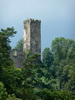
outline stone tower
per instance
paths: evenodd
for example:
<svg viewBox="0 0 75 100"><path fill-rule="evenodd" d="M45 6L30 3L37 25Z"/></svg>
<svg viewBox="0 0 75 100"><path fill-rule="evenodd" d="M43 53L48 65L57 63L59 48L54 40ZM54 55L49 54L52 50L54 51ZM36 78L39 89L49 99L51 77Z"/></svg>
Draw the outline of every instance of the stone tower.
<svg viewBox="0 0 75 100"><path fill-rule="evenodd" d="M23 42L23 49L24 53L28 48L31 52L31 54L37 53L41 54L41 21L40 20L28 19L29 20L25 20L24 23L24 29Z"/></svg>

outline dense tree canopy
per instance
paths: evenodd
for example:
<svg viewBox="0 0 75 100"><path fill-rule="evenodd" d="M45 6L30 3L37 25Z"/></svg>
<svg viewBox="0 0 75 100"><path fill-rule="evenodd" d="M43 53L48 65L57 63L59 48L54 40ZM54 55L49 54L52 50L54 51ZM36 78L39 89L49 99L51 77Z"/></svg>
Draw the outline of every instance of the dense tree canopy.
<svg viewBox="0 0 75 100"><path fill-rule="evenodd" d="M54 38L56 39L52 41L52 47L51 45L52 48L51 49L54 55L55 59L55 63L58 64L59 64L59 63L61 60L66 58L67 57L67 53L68 53L71 47L75 41L71 39L66 39L62 37L58 38Z"/></svg>
<svg viewBox="0 0 75 100"><path fill-rule="evenodd" d="M34 81L34 76L36 76L34 75L35 74L34 71L36 69L39 67L39 64L37 62L38 60L41 60L39 58L40 57L40 54L35 54L30 56L30 51L28 50L25 52L25 60L23 64L24 64L24 67L23 67L23 76L24 76L24 81L23 81L23 100L27 100L25 99L27 97L27 98L32 98L30 100L33 100L36 97L32 96L33 94L31 93L31 95L28 94L28 93L26 93L27 90L28 92L33 92L33 88L32 87L35 87L32 85L34 82L33 81ZM29 87L27 88L27 87ZM31 90L32 89L32 90ZM28 96L27 95L28 95ZM30 96L30 97L29 97Z"/></svg>
<svg viewBox="0 0 75 100"><path fill-rule="evenodd" d="M1 28L0 37L0 99L3 100L51 100L75 100L75 62L75 41L71 39L66 39L62 37L58 38L54 38L56 39L52 41L52 44L51 51L49 47L44 49L42 53L42 61L40 61L40 55L38 54L31 55L29 50L28 49L25 53L25 60L23 63L23 67L22 69L16 68L14 67L14 63L10 58L9 50L11 49L9 36L10 37L17 33L15 32L13 26L12 28L2 29ZM15 48L15 49L22 50L23 50L23 39L20 39L17 44Z"/></svg>
<svg viewBox="0 0 75 100"><path fill-rule="evenodd" d="M42 60L43 64L47 66L49 68L53 62L54 58L53 57L52 51L51 53L50 48L45 48L42 53Z"/></svg>
<svg viewBox="0 0 75 100"><path fill-rule="evenodd" d="M52 51L54 55L54 64L56 67L56 74L58 82L58 88L59 90L63 89L67 89L65 87L67 86L68 90L70 91L69 87L68 86L72 86L71 87L74 85L72 84L73 85L68 85L66 84L71 82L70 81L72 82L70 78L70 74L71 76L70 72L71 72L73 67L75 63L74 60L75 62L75 41L71 39L67 39L60 37L61 38L56 38L56 39L52 41ZM74 88L72 91L74 94L74 90L73 92ZM74 73L73 76L74 78ZM74 84L74 81L73 82Z"/></svg>

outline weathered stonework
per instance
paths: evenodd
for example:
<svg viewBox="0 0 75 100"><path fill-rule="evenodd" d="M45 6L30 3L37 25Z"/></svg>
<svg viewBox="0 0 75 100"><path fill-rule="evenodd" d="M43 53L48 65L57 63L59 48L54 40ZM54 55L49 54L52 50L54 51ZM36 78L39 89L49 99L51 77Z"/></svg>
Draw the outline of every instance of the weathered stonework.
<svg viewBox="0 0 75 100"><path fill-rule="evenodd" d="M29 19L25 21L24 22L24 29L23 42L23 51L26 51L28 48L31 52L31 54L37 53L41 54L41 21L39 20Z"/></svg>
<svg viewBox="0 0 75 100"><path fill-rule="evenodd" d="M25 59L25 53L22 51L18 51L20 50L12 49L14 50L10 50L10 57L14 62L15 67L18 68L22 68L23 67L23 63Z"/></svg>
<svg viewBox="0 0 75 100"><path fill-rule="evenodd" d="M31 54L37 53L41 54L41 21L40 20L28 19L29 20L25 20L24 23L24 27L23 42L23 51L21 51L14 49L10 51L10 57L14 62L16 68L22 68L23 67L23 63L25 59L25 52L27 49L30 50Z"/></svg>

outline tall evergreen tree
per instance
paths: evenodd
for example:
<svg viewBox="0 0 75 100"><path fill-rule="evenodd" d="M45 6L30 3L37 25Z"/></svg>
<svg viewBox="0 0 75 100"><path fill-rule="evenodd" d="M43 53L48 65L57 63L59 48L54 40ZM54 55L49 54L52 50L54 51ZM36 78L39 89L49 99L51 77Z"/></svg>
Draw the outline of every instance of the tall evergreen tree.
<svg viewBox="0 0 75 100"><path fill-rule="evenodd" d="M0 36L0 74L2 73L2 69L7 67L11 65L12 65L12 60L11 62L9 51L11 48L9 42L10 44L10 40L9 37L13 37L14 35L15 33L16 35L16 30L15 32L13 27L5 29L1 29ZM0 75L0 80L1 78L1 76L3 75Z"/></svg>

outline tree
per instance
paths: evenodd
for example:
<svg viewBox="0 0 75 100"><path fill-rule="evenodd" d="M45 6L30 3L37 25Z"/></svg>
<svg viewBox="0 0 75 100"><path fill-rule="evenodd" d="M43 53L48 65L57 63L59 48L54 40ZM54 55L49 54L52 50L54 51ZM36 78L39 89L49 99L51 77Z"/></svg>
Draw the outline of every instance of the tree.
<svg viewBox="0 0 75 100"><path fill-rule="evenodd" d="M21 69L18 69L12 66L9 66L12 68L3 68L2 73L2 77L1 75L2 79L1 80L4 84L7 90L8 94L13 94L13 92L16 96L17 97L22 97L22 82L24 78L23 77Z"/></svg>
<svg viewBox="0 0 75 100"><path fill-rule="evenodd" d="M72 92L75 96L75 63L70 66L68 77L69 77L69 78L67 86L69 91L73 91Z"/></svg>
<svg viewBox="0 0 75 100"><path fill-rule="evenodd" d="M74 93L74 90L75 90L74 85L75 84L75 80L74 79L72 79L72 76L74 78L75 77L74 71L75 71L74 66L75 66L75 56L73 55L74 53L75 52L73 48L71 50L70 49L67 55L66 59L63 59L60 62L58 66L56 66L56 75L57 75L58 83L60 85L58 86L59 87L59 90L63 89L68 91L70 91ZM73 89L70 89L72 87ZM72 52L71 50L73 50ZM70 82L71 82L71 85ZM72 79L72 80L71 79ZM70 86L71 86L71 87ZM70 87L70 88L69 87Z"/></svg>
<svg viewBox="0 0 75 100"><path fill-rule="evenodd" d="M69 68L68 65L69 67L75 58L74 53L75 48L74 50L75 46L74 47L75 41L71 39L66 39L62 37L58 38L54 38L56 39L52 41L52 49L51 49L53 53L54 57L54 65L56 66L55 69L56 74L58 82L57 85L58 83L58 88L59 90L64 89L65 89L65 85L69 78L68 76L69 72Z"/></svg>
<svg viewBox="0 0 75 100"><path fill-rule="evenodd" d="M5 29L1 29L0 36L0 81L1 79L2 73L2 69L7 67L11 65L12 65L13 62L12 61L10 58L9 50L11 49L10 44L9 46L10 41L9 37L13 37L14 35L15 33L16 35L16 30L15 32L13 26L12 28L8 28L4 30Z"/></svg>
<svg viewBox="0 0 75 100"><path fill-rule="evenodd" d="M50 48L45 48L42 53L42 61L44 65L48 68L50 67L53 62L54 58L53 57L52 51L51 53Z"/></svg>
<svg viewBox="0 0 75 100"><path fill-rule="evenodd" d="M55 59L54 62L55 60L55 64L59 65L59 63L61 60L66 58L67 56L67 54L70 48L74 42L74 40L70 39L66 39L63 37L59 37L61 38L54 38L56 39L52 41L52 45L51 46L52 48L51 49L54 55Z"/></svg>
<svg viewBox="0 0 75 100"><path fill-rule="evenodd" d="M68 55L67 55L69 59L75 59L75 41L74 41L69 50Z"/></svg>
<svg viewBox="0 0 75 100"><path fill-rule="evenodd" d="M9 70L14 68L13 63L14 62L10 59L10 55L9 51L11 48L9 42L10 44L10 40L9 37L13 37L14 35L15 33L16 35L16 30L15 32L13 27L5 29L1 29L0 36L0 81L2 81L4 83L5 87L7 83L5 83L9 80L7 80L8 78L8 73L11 71ZM5 72L5 73L4 74L4 72ZM9 76L10 76L10 75L9 74ZM7 77L6 78L6 76L7 76ZM11 78L10 77L10 79L11 79ZM8 81L8 83L9 83L9 82Z"/></svg>
<svg viewBox="0 0 75 100"><path fill-rule="evenodd" d="M8 50L9 50L10 44L9 46L10 41L9 37L13 37L14 35L15 33L16 35L16 30L15 32L13 26L12 28L8 28L4 30L5 29L1 29L0 36L0 50L1 52L2 48Z"/></svg>
<svg viewBox="0 0 75 100"><path fill-rule="evenodd" d="M15 49L22 51L23 51L23 39L20 39L17 43L15 47Z"/></svg>
<svg viewBox="0 0 75 100"><path fill-rule="evenodd" d="M23 64L24 64L24 66L22 70L23 70L24 81L23 82L23 100L28 100L26 98L31 98L29 100L33 100L35 99L32 99L36 97L32 95L35 95L30 93L33 93L33 85L32 84L34 80L34 70L39 67L38 60L40 60L40 54L38 54L30 55L30 53L28 49L25 53L25 60ZM31 92L31 90L32 90L32 91Z"/></svg>
<svg viewBox="0 0 75 100"><path fill-rule="evenodd" d="M8 28L4 30L5 29L1 29L0 36L0 65L6 64L4 65L9 65L9 63L8 63L10 60L9 55L10 57L9 52L10 48L11 50L10 44L9 46L10 41L9 37L13 37L14 35L15 33L16 35L16 30L15 32L13 26L12 28ZM7 59L8 59L8 60L7 61Z"/></svg>

